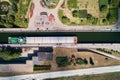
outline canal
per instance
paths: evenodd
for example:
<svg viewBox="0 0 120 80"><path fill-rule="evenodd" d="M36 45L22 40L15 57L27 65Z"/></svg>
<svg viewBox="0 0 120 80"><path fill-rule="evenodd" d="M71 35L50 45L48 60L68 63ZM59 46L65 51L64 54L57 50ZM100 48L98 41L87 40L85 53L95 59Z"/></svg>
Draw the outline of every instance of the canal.
<svg viewBox="0 0 120 80"><path fill-rule="evenodd" d="M77 36L78 38L78 43L120 43L120 32L26 32L22 33L18 32L12 32L14 33L7 32L9 33L0 33L0 43L4 44L2 43L8 43L8 38L9 36L13 36L17 37L21 36L25 37L26 36L41 36L39 37L46 36L44 37L51 36Z"/></svg>

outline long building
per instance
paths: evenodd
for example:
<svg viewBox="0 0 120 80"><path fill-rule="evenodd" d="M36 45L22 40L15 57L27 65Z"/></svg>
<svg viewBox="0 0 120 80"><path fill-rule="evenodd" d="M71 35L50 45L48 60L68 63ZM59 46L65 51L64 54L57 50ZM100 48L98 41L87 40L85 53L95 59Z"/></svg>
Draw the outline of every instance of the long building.
<svg viewBox="0 0 120 80"><path fill-rule="evenodd" d="M50 43L54 44L57 43L59 44L60 43L69 43L76 44L77 42L77 37L75 36L71 37L26 37L26 44L33 44L44 43L48 44L47 43L49 44Z"/></svg>
<svg viewBox="0 0 120 80"><path fill-rule="evenodd" d="M77 42L78 41L76 36L71 36L73 37L9 37L8 39L8 43L13 44L43 44L41 43L46 44L76 44Z"/></svg>

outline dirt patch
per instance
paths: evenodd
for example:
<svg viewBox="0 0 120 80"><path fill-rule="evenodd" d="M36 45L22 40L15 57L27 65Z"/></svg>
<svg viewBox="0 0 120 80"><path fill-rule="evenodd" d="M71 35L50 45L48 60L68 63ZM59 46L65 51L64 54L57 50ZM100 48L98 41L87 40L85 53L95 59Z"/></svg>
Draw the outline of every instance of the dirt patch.
<svg viewBox="0 0 120 80"><path fill-rule="evenodd" d="M120 64L120 62L116 60L103 56L92 52L84 51L78 52L77 49L62 48L55 48L53 54L54 54L54 58L52 62L51 63L51 67L52 65L51 71L54 71L63 70L61 71L66 70L77 69L88 68L101 66L105 66L116 65ZM66 56L70 59L72 55L75 55L75 58L80 58L85 59L86 58L88 62L88 64L87 65L83 64L81 65L77 64L75 66L73 62L72 64L67 66L68 67L59 67L58 69L56 62L56 57L62 57ZM90 63L90 59L89 61L90 57L93 59L94 63L94 65L91 65Z"/></svg>

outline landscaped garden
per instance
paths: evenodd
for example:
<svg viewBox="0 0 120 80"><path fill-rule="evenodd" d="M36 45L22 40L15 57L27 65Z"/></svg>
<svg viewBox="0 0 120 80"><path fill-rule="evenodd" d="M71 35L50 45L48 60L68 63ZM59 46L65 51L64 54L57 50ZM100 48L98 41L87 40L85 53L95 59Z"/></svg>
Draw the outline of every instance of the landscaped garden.
<svg viewBox="0 0 120 80"><path fill-rule="evenodd" d="M120 56L120 52L117 50L109 49L103 48L100 48L96 49L96 50L109 54L116 56Z"/></svg>
<svg viewBox="0 0 120 80"><path fill-rule="evenodd" d="M101 26L112 25L116 23L117 23L118 19L118 9L120 5L120 0L97 0L99 1L95 0L97 1L91 0L84 0L86 1L82 0L65 0L64 3L59 10L58 15L60 20L63 24L70 25L78 26L83 25L92 25L94 26L99 25Z"/></svg>
<svg viewBox="0 0 120 80"><path fill-rule="evenodd" d="M28 26L29 19L26 17L25 17L28 10L29 5L31 0L23 0L25 1L18 0L9 0L11 1L6 2L8 1L4 1L0 2L0 28L27 28Z"/></svg>

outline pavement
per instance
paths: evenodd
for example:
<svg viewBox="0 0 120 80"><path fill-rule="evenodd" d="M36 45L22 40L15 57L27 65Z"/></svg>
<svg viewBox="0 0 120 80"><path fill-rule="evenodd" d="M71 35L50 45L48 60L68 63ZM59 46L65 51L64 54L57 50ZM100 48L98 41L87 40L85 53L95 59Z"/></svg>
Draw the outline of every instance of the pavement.
<svg viewBox="0 0 120 80"><path fill-rule="evenodd" d="M120 57L114 56L100 51L93 49L88 49L90 50L97 53L108 57L116 60L120 60Z"/></svg>
<svg viewBox="0 0 120 80"><path fill-rule="evenodd" d="M95 48L105 48L112 49L120 51L120 44L118 43L119 44L115 43L111 43L113 44L107 43L102 44L98 43L92 43L94 44L90 43L82 43L78 44L80 43L76 44L60 44L62 45L54 44L49 44L51 43L47 44L41 44L43 43L39 44L0 44L0 46L5 46L18 47L35 47L46 46L59 47L73 48L84 48L82 49L86 48L84 49L88 48L86 49Z"/></svg>
<svg viewBox="0 0 120 80"><path fill-rule="evenodd" d="M81 76L85 75L100 74L107 73L116 72L120 72L120 65L116 65L118 66L114 66L102 67L93 68L83 69L72 70L64 71L50 72L45 73L31 74L27 75L23 75L8 77L0 77L0 80L34 80L32 79L37 80L41 80L49 78L65 77L72 76Z"/></svg>

